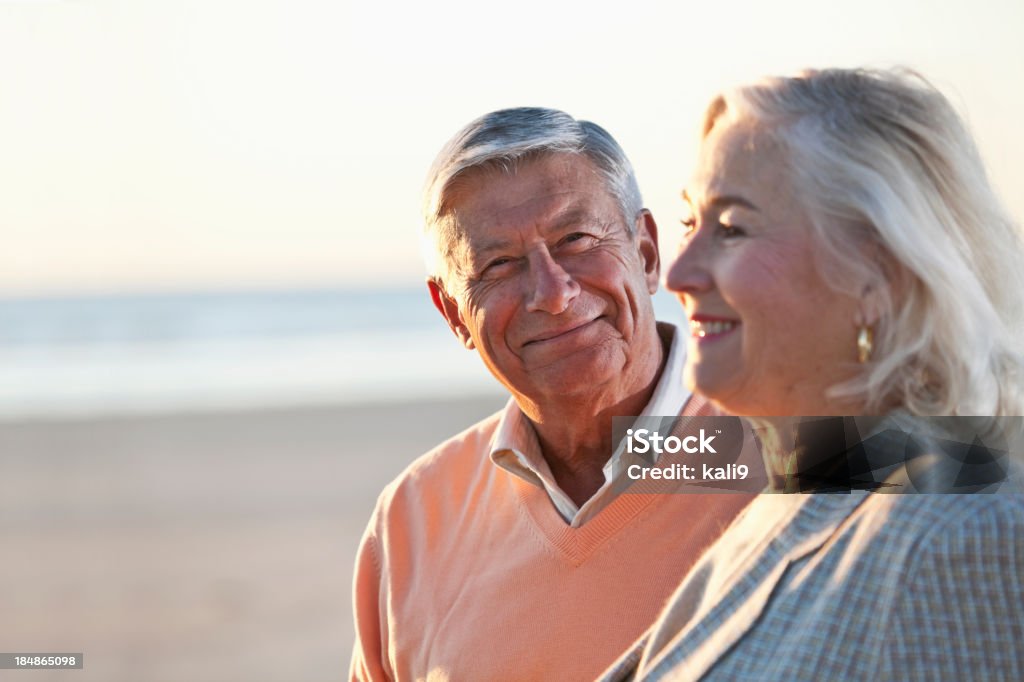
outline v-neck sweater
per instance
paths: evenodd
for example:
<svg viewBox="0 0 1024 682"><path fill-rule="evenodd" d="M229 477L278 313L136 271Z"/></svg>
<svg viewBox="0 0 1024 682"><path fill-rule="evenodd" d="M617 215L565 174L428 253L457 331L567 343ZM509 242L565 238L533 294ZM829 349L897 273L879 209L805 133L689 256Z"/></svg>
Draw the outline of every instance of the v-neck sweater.
<svg viewBox="0 0 1024 682"><path fill-rule="evenodd" d="M688 570L753 496L738 494L666 493L665 483L636 482L584 525L574 529L559 514L544 491L497 466L487 456L500 412L450 440L418 460L382 492L357 557L355 590L356 642L350 677L360 680L450 679L454 680L593 679L644 633Z"/></svg>

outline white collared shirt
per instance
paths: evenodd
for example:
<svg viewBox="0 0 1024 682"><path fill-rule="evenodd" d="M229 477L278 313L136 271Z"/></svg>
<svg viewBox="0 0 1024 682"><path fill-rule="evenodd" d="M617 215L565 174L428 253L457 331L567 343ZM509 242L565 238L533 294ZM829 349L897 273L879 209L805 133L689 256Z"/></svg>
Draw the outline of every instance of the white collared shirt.
<svg viewBox="0 0 1024 682"><path fill-rule="evenodd" d="M496 465L525 480L544 489L560 514L573 528L581 526L607 506L617 496L612 484L624 475L623 454L626 444L624 439L617 444L613 453L603 468L604 484L580 507L558 486L543 455L532 424L519 408L514 399L510 399L494 435L490 457ZM690 394L683 384L682 373L686 355L686 339L676 326L665 322L658 322L659 337L668 342L669 350L665 366L648 403L638 417L673 416L678 415Z"/></svg>

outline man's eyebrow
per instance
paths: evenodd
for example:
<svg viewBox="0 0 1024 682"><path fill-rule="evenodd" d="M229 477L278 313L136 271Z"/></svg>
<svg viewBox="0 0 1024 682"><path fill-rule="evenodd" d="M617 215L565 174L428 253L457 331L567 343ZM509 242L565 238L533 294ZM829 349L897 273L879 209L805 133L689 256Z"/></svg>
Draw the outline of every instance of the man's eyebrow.
<svg viewBox="0 0 1024 682"><path fill-rule="evenodd" d="M493 253L505 251L511 246L510 240L492 239L487 240L473 245L468 249L471 259L483 259Z"/></svg>
<svg viewBox="0 0 1024 682"><path fill-rule="evenodd" d="M568 210L555 218L552 225L552 230L558 230L590 221L594 219L590 212L582 208L577 207Z"/></svg>
<svg viewBox="0 0 1024 682"><path fill-rule="evenodd" d="M714 197L707 203L707 207L719 209L731 206L740 206L755 211L759 211L758 207L748 200L738 195L720 195ZM693 202L687 191L684 189L681 194L683 200L692 206Z"/></svg>
<svg viewBox="0 0 1024 682"><path fill-rule="evenodd" d="M597 222L597 218L589 211L584 208L571 208L560 214L556 214L553 218L550 225L546 231L550 233L556 233L584 223ZM498 239L487 239L472 245L470 252L471 257L475 259L485 259L491 254L508 250L512 244L512 240Z"/></svg>

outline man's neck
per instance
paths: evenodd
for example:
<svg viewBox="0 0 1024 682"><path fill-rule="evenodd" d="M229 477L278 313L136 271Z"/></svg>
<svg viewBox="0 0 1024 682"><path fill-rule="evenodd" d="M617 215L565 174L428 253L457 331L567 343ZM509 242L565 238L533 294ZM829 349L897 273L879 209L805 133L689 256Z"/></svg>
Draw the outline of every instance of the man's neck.
<svg viewBox="0 0 1024 682"><path fill-rule="evenodd" d="M594 392L563 397L537 405L527 413L537 434L542 453L559 487L579 506L595 494L605 482L603 469L613 453L612 422L613 417L639 415L648 404L666 365L670 343L659 334L658 358L653 375L641 378L634 390L621 397L608 395L599 388Z"/></svg>

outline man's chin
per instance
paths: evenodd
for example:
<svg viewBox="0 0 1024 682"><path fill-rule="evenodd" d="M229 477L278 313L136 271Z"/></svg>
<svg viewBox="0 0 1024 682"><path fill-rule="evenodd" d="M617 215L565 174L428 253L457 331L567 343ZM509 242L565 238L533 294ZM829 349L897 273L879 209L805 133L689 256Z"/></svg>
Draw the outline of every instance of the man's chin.
<svg viewBox="0 0 1024 682"><path fill-rule="evenodd" d="M624 362L621 354L612 352L605 345L601 345L580 350L539 367L529 368L528 373L534 391L541 395L562 398L570 396L582 396L604 392L609 385L617 381L625 381L622 371Z"/></svg>

